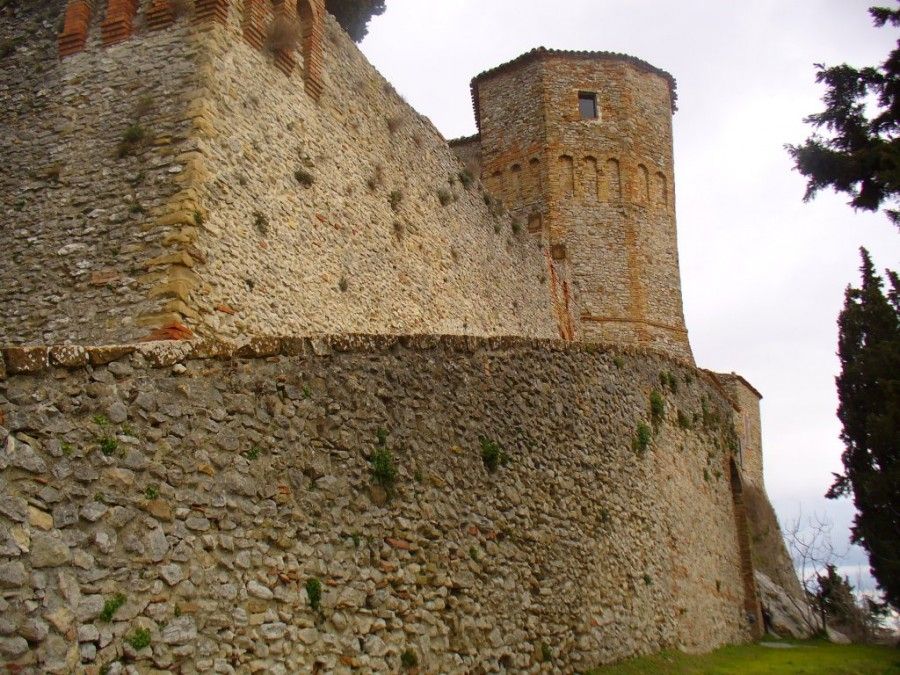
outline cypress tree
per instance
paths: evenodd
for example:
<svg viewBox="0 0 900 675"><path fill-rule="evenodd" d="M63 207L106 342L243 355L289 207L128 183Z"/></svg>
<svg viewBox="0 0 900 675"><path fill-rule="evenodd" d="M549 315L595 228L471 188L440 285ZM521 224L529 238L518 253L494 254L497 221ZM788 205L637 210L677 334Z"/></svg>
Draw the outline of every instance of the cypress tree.
<svg viewBox="0 0 900 675"><path fill-rule="evenodd" d="M850 204L856 209L874 211L884 207L891 221L900 227L900 211L896 207L900 201L900 49L900 39L884 62L878 66L858 68L845 64L829 67L816 63L816 81L825 84L825 111L808 116L805 120L818 130L825 130L826 136L815 133L801 145L788 145L787 149L793 158L797 170L808 179L805 200L811 199L819 190L827 188L850 195ZM876 26L900 27L900 10L882 7L871 7L869 12Z"/></svg>
<svg viewBox="0 0 900 675"><path fill-rule="evenodd" d="M841 439L846 447L842 454L843 472L835 475L835 480L825 496L832 499L852 494L857 513L852 526L852 540L867 550L872 574L885 595L885 601L900 610L900 462L897 454L900 441L900 280L895 272L886 272L891 287L886 298L882 290L883 280L876 274L869 253L862 248L862 284L860 288L848 287L845 294L845 304L838 320L839 334L838 351L842 371L836 379L839 401L838 416L842 424Z"/></svg>

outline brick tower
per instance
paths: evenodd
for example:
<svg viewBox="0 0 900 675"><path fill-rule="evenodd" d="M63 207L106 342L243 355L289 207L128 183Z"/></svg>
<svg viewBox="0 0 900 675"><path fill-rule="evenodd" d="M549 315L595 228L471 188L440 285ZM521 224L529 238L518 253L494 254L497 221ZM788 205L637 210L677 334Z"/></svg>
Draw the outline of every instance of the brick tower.
<svg viewBox="0 0 900 675"><path fill-rule="evenodd" d="M474 78L471 87L480 136L453 143L463 159L479 158L484 183L543 243L560 336L567 339L649 346L692 361L692 356L683 317L675 222L672 126L676 84L669 74L633 57L614 53L557 51L540 48Z"/></svg>

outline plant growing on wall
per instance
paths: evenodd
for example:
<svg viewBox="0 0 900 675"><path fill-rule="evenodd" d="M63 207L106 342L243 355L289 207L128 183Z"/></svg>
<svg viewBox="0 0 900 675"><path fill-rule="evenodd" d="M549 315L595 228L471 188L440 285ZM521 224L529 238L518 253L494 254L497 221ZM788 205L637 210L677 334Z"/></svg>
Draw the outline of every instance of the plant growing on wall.
<svg viewBox="0 0 900 675"><path fill-rule="evenodd" d="M663 398L659 391L653 390L650 396L650 405L651 417L654 427L658 426L664 419L665 413L665 403Z"/></svg>
<svg viewBox="0 0 900 675"><path fill-rule="evenodd" d="M387 432L383 429L378 429L377 434L377 443L375 449L370 456L371 470L373 479L389 493L393 490L398 473L395 464L392 451L387 447Z"/></svg>
<svg viewBox="0 0 900 675"><path fill-rule="evenodd" d="M99 615L99 619L104 622L110 622L115 614L126 602L126 595L118 593L105 601L104 605Z"/></svg>
<svg viewBox="0 0 900 675"><path fill-rule="evenodd" d="M311 187L315 181L313 174L305 168L302 167L295 170L294 175L295 180L303 187Z"/></svg>
<svg viewBox="0 0 900 675"><path fill-rule="evenodd" d="M437 192L437 196L439 201L442 206L446 206L453 201L453 195L449 189L441 187Z"/></svg>
<svg viewBox="0 0 900 675"><path fill-rule="evenodd" d="M126 642L134 649L139 651L149 646L151 642L151 634L149 629L145 628L137 628L132 635L126 638Z"/></svg>
<svg viewBox="0 0 900 675"><path fill-rule="evenodd" d="M641 420L637 426L635 435L632 440L632 449L640 454L643 454L649 446L652 439L652 432L650 426Z"/></svg>
<svg viewBox="0 0 900 675"><path fill-rule="evenodd" d="M509 457L499 444L493 440L483 436L479 438L481 449L481 456L484 464L489 472L495 472L500 466L505 465L509 462Z"/></svg>
<svg viewBox="0 0 900 675"><path fill-rule="evenodd" d="M322 586L321 581L317 578L313 577L306 580L305 588L310 606L312 610L318 612L320 608L322 595Z"/></svg>
<svg viewBox="0 0 900 675"><path fill-rule="evenodd" d="M408 670L417 667L419 663L416 653L412 649L408 648L401 653L400 657L401 665L403 668Z"/></svg>
<svg viewBox="0 0 900 675"><path fill-rule="evenodd" d="M136 153L149 141L149 131L139 124L132 124L124 132L117 148L117 153L119 158L123 158Z"/></svg>

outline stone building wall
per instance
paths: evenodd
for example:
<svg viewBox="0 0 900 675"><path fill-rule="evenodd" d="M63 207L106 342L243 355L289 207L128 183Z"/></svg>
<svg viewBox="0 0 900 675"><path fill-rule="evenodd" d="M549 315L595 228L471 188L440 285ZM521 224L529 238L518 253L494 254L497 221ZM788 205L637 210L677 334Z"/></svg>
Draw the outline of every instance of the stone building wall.
<svg viewBox="0 0 900 675"><path fill-rule="evenodd" d="M762 395L742 377L734 373L716 373L715 377L723 384L729 397L737 404L733 416L733 420L740 444L740 466L744 483L764 490L760 405Z"/></svg>
<svg viewBox="0 0 900 675"><path fill-rule="evenodd" d="M166 257L175 253L168 226L154 227L149 217L183 195L182 176L195 151L185 93L194 89L199 43L186 19L161 32L140 29L130 41L103 48L101 24L105 17L98 1L90 19L85 49L59 61L57 43L65 7L61 0L37 3L7 3L0 11L0 37L7 46L0 60L0 163L0 237L0 343L64 341L105 342L135 338L147 333L154 316L179 310L177 298L163 288L169 280ZM190 254L178 252L192 263Z"/></svg>
<svg viewBox="0 0 900 675"><path fill-rule="evenodd" d="M728 477L728 403L707 374L648 352L513 339L350 337L252 340L240 349L213 342L144 343L135 347L5 349L0 364L0 614L0 648L6 661L30 672L61 672L118 661L183 672L303 672L398 671L401 652L411 649L426 672L582 670L607 661L665 648L704 650L750 638L733 492ZM391 497L373 480L371 458L381 438L392 453L398 473ZM313 610L305 587L313 577L322 583L321 608ZM506 460L489 472L481 452L494 444ZM664 415L653 420L648 399L655 389L665 397ZM655 428L645 450L634 440L641 422ZM679 385L660 390L661 372ZM679 412L704 422L678 424Z"/></svg>
<svg viewBox="0 0 900 675"><path fill-rule="evenodd" d="M475 78L472 90L479 122L484 181L543 242L559 288L555 294L557 314L568 314L575 339L651 346L688 359L692 358L683 317L676 235L671 121L674 83L669 75L633 58L615 54L537 50ZM580 119L578 92L597 93L598 119Z"/></svg>
<svg viewBox="0 0 900 675"><path fill-rule="evenodd" d="M536 243L486 200L479 180L461 182L463 168L432 124L413 110L373 68L330 16L321 15L320 2L276 3L248 0L96 2L86 29L76 20L88 2L73 0L43 8L3 9L2 34L22 34L22 45L5 58L0 83L12 104L1 112L0 158L12 169L0 178L3 236L12 242L2 250L0 342L102 342L135 340L156 329L230 338L251 334L309 334L319 332L434 333L555 337L558 331L550 309L546 266ZM141 137L126 144L123 140L137 128Z"/></svg>
<svg viewBox="0 0 900 675"><path fill-rule="evenodd" d="M795 570L776 514L767 495L764 481L760 405L762 396L746 379L734 373L717 373L713 376L722 384L728 396L736 404L732 410L732 420L740 445L738 461L743 484L753 563L754 568L776 584L797 608L806 608L806 597Z"/></svg>
<svg viewBox="0 0 900 675"><path fill-rule="evenodd" d="M233 13L227 29L215 32L209 42L209 66L216 76L209 83L216 134L202 143L209 174L203 188L209 226L217 232L199 243L209 262L200 274L207 285L202 300L205 323L217 334L232 336L257 331L295 334L322 331L556 336L546 297L546 274L538 248L504 216L491 213L477 180L467 186L459 179L463 168L431 123L411 109L369 63L331 17L326 22L322 95L317 102L303 92L299 71L287 77L269 64L265 54L234 38L241 18ZM298 183L295 172L306 171L314 182L308 188ZM214 311L225 306L235 313Z"/></svg>

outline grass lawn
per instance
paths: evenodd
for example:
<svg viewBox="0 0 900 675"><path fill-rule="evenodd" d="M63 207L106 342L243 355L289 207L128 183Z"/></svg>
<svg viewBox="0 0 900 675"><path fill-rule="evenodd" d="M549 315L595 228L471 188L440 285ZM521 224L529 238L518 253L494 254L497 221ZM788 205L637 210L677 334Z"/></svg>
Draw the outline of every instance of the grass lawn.
<svg viewBox="0 0 900 675"><path fill-rule="evenodd" d="M784 644L794 644L796 648L784 649L767 648L756 644L727 647L705 655L688 655L677 652L668 652L635 659L590 671L587 675L619 675L708 674L721 675L742 674L875 675L900 675L900 649L857 645L841 646L822 641L785 641Z"/></svg>

